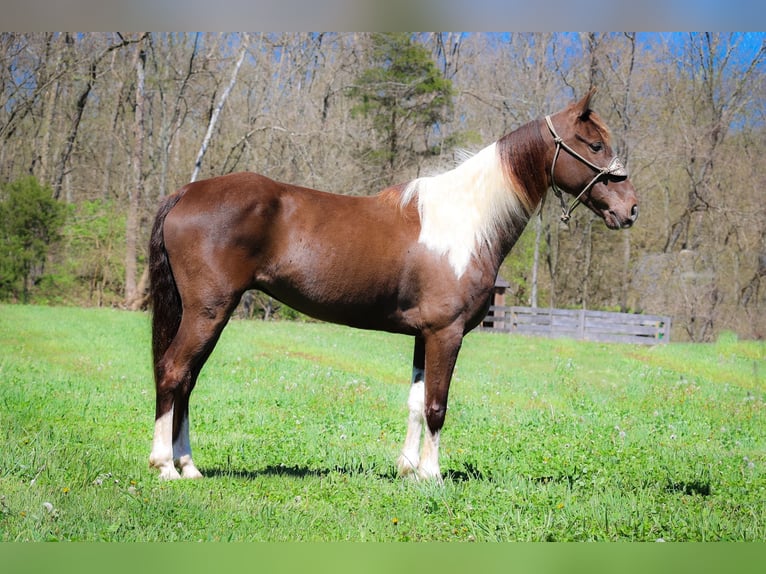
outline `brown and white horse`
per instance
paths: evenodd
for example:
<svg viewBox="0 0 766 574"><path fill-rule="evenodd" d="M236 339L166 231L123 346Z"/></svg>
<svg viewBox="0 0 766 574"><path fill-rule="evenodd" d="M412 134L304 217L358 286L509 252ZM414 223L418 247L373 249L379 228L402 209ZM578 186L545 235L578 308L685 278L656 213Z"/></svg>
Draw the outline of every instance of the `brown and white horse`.
<svg viewBox="0 0 766 574"><path fill-rule="evenodd" d="M445 419L450 381L463 337L484 319L499 267L550 187L561 198L565 220L580 201L615 229L630 227L638 216L635 189L611 148L608 128L588 106L593 92L557 113L521 126L442 175L420 178L369 197L336 195L283 183L253 173L237 173L188 184L163 201L154 223L150 246L151 293L153 308L153 351L156 392L155 430L150 462L165 479L201 477L192 460L189 436L189 398L200 372L244 291L255 288L312 317L364 329L382 330L414 336L413 370L408 402L408 429L397 467L402 475L413 473L422 478L441 478L438 460L439 435ZM561 195L562 191L577 197L567 209Z"/></svg>

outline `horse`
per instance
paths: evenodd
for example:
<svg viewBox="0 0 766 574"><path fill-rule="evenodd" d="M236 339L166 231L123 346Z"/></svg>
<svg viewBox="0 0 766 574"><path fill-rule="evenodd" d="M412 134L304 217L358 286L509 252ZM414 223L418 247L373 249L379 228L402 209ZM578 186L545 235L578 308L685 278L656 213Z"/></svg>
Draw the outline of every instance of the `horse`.
<svg viewBox="0 0 766 574"><path fill-rule="evenodd" d="M369 196L340 195L279 182L255 173L235 173L190 183L166 198L158 210L151 233L149 255L152 314L152 348L156 393L154 437L149 461L163 479L202 477L193 461L189 437L189 400L200 372L245 290L256 289L311 317L362 329L382 330L414 337L406 437L396 464L399 475L441 481L438 453L453 371L464 336L485 318L499 267L550 188L560 200L565 221L579 203L585 205L613 229L630 228L638 216L636 193L624 167L611 148L609 128L590 106L593 91L558 112L523 125L446 172L395 185ZM575 196L568 207L563 194Z"/></svg>

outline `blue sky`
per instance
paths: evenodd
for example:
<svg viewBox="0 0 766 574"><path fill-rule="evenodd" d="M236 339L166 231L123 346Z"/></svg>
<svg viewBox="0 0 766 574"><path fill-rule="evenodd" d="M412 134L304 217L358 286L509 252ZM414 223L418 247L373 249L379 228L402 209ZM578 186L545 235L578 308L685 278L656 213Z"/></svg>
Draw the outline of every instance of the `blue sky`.
<svg viewBox="0 0 766 574"><path fill-rule="evenodd" d="M512 0L221 0L212 3L207 0L69 0L4 0L3 27L4 31L63 30L166 30L179 31L202 30L269 30L273 31L316 30L351 31L437 30L510 31L618 30L673 31L679 30L766 31L766 3L750 0L575 0L547 0L543 2Z"/></svg>

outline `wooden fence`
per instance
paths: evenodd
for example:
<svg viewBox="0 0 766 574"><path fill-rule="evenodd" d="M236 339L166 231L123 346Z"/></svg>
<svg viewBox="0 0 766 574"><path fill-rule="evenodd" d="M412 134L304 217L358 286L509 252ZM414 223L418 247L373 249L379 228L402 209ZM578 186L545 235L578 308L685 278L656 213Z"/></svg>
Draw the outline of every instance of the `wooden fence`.
<svg viewBox="0 0 766 574"><path fill-rule="evenodd" d="M652 344L669 343L670 337L671 317L584 310L571 310L543 308L492 306L481 326L480 330L506 332L549 337L567 337L593 341Z"/></svg>

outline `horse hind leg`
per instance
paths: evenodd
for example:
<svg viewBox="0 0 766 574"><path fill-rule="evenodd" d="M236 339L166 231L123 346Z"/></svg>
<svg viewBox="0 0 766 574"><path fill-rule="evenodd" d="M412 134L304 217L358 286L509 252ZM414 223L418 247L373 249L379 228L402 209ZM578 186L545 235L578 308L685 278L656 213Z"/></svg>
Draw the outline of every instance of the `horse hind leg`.
<svg viewBox="0 0 766 574"><path fill-rule="evenodd" d="M155 420L154 436L149 461L150 466L157 468L160 472L160 478L167 480L181 478L173 463L173 447L172 440L174 415L173 402L171 401L169 407L164 406L160 407L160 399L158 395L157 404L157 413Z"/></svg>
<svg viewBox="0 0 766 574"><path fill-rule="evenodd" d="M402 451L397 461L397 468L401 477L416 473L420 460L419 452L422 432L425 419L424 407L425 401L425 382L424 343L421 337L416 337L413 360L412 379L407 403L408 409L408 424L406 437Z"/></svg>
<svg viewBox="0 0 766 574"><path fill-rule="evenodd" d="M192 459L189 435L188 408L183 408L179 404L183 399L177 399L168 411L156 419L153 445L150 457L150 465L159 469L161 479L170 480L181 478L199 478L203 476L196 467Z"/></svg>
<svg viewBox="0 0 766 574"><path fill-rule="evenodd" d="M211 316L206 313L199 314L186 309L177 334L162 359L158 369L154 439L149 461L151 466L158 468L162 479L197 478L202 476L193 462L189 437L189 399L199 373L214 347L231 313L232 305Z"/></svg>
<svg viewBox="0 0 766 574"><path fill-rule="evenodd" d="M180 470L180 476L183 478L201 478L202 474L196 467L192 459L191 447L189 433L189 400L192 389L194 385L194 379L192 381L189 392L177 397L174 403L174 412L172 452L173 460L175 467Z"/></svg>
<svg viewBox="0 0 766 574"><path fill-rule="evenodd" d="M191 385L192 372L184 361L170 354L170 349L163 360L162 376L158 380L157 388L154 436L149 460L150 466L160 469L160 479L171 480L183 477L176 468L176 464L181 463L180 467L188 476L192 469L184 468L192 464L188 435L188 396Z"/></svg>

